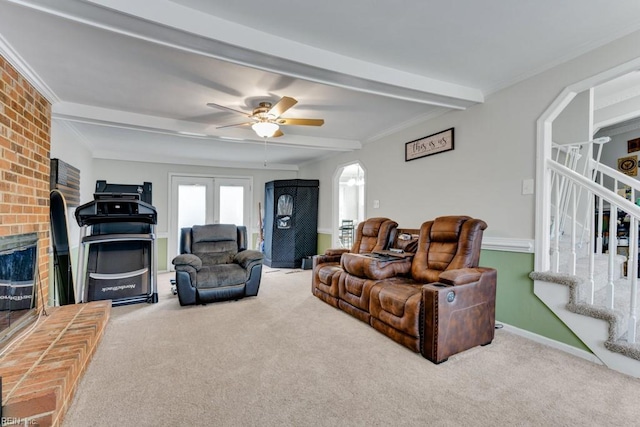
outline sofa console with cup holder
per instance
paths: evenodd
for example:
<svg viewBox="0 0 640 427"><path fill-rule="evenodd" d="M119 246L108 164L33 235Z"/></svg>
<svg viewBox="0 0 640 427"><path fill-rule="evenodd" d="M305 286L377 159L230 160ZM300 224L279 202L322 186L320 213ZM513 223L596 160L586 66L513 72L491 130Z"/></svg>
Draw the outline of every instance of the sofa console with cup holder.
<svg viewBox="0 0 640 427"><path fill-rule="evenodd" d="M378 331L435 363L441 363L453 355L477 346L490 344L494 338L496 285L497 273L495 269L478 267L483 233L487 225L484 221L466 216L445 216L423 223L418 232L417 240L410 238L390 220L394 230L387 248L364 252L345 251L340 254L339 265L335 260L334 250L315 257L312 291L318 298L369 324Z"/></svg>

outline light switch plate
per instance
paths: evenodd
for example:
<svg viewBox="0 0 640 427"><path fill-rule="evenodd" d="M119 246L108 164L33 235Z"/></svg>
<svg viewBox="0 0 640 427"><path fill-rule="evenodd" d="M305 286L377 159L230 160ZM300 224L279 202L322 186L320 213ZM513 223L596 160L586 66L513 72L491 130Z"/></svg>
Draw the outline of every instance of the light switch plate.
<svg viewBox="0 0 640 427"><path fill-rule="evenodd" d="M522 182L522 194L525 195L529 195L534 194L534 180L532 179L524 179Z"/></svg>

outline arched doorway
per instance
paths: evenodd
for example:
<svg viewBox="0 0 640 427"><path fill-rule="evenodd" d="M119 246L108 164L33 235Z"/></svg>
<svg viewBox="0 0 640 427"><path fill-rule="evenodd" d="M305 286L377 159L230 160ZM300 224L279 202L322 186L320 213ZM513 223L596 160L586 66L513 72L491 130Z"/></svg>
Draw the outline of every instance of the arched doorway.
<svg viewBox="0 0 640 427"><path fill-rule="evenodd" d="M584 115L588 114L591 116L580 120L572 119L570 123L588 123L582 131L589 133L585 139L591 139L595 130L603 125L611 125L613 122L597 118L597 114L594 110L593 96L595 88L634 72L640 68L640 58L638 58L566 87L543 113L537 121L537 137L536 198L536 246L535 267L537 271L546 271L550 268L549 249L551 245L551 203L552 198L551 173L547 162L552 159L552 151L553 137L557 139L558 129L554 129L554 122L567 110L571 110L574 100L579 100L582 95L590 99L588 109L583 109ZM622 116L628 120L630 115Z"/></svg>
<svg viewBox="0 0 640 427"><path fill-rule="evenodd" d="M365 219L365 171L359 162L355 162L341 167L336 172L334 182L334 195L337 197L336 210L334 214L334 224L333 243L341 247L350 248L353 242L354 233L358 223Z"/></svg>

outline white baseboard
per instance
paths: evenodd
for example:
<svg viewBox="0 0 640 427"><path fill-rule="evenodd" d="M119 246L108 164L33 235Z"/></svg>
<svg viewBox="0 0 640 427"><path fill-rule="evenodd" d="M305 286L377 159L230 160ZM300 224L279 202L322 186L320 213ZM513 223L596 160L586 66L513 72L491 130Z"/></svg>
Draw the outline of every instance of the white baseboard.
<svg viewBox="0 0 640 427"><path fill-rule="evenodd" d="M557 349L575 356L597 364L602 365L602 361L592 353L546 337L534 333L496 320L495 322L503 325L504 330L531 340L538 343Z"/></svg>

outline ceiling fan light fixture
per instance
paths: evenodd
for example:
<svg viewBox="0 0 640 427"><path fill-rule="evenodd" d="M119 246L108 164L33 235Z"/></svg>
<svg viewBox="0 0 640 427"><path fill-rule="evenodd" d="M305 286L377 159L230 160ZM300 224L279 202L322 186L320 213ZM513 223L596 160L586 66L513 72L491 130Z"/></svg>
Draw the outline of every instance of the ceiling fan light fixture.
<svg viewBox="0 0 640 427"><path fill-rule="evenodd" d="M271 122L257 122L251 126L258 136L265 138L273 136L276 131L279 130L279 125L275 123Z"/></svg>

